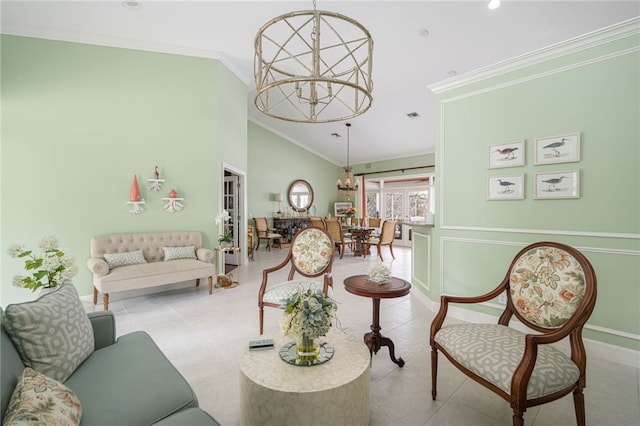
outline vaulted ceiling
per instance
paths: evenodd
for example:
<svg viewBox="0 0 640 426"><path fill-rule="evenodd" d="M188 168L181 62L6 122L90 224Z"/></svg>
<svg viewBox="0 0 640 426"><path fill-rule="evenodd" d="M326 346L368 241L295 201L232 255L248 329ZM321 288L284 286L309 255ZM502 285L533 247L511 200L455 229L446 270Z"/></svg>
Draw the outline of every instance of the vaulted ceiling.
<svg viewBox="0 0 640 426"><path fill-rule="evenodd" d="M464 74L640 15L640 1L535 1L503 0L501 8L489 11L486 0L460 1L351 1L317 0L317 9L341 13L358 21L371 32L374 42L373 65L373 105L367 113L351 120L350 144L351 148L350 163L356 164L434 152L436 104L428 85L451 78L459 80ZM1 1L1 33L220 58L246 83L250 120L338 165L346 163L346 129L343 122L304 124L274 119L259 112L254 105L255 85L253 79L253 42L258 29L272 18L291 11L313 9L312 1L128 1ZM409 118L409 113L417 113L417 117ZM331 137L336 132L343 137Z"/></svg>

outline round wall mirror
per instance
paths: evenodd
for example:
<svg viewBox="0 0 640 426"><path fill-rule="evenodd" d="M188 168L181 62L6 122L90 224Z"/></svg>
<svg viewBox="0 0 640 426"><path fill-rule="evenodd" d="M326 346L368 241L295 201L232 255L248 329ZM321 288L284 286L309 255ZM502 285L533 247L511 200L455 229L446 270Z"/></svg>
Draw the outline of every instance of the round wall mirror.
<svg viewBox="0 0 640 426"><path fill-rule="evenodd" d="M294 210L298 212L302 212L308 210L314 202L314 194L311 186L306 180L296 180L289 186L288 197L289 203Z"/></svg>

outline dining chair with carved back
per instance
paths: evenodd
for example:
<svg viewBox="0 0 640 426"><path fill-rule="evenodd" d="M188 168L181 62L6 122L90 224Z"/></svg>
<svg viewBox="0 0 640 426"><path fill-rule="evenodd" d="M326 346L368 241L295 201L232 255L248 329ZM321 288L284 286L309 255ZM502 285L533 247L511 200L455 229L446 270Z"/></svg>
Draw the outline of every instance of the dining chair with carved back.
<svg viewBox="0 0 640 426"><path fill-rule="evenodd" d="M257 251L259 247L261 240L267 240L267 249L270 251L272 243L277 244L280 249L280 240L282 237L282 235L275 232L275 229L269 229L267 219L263 217L255 217L254 220L256 234L255 236L257 240L255 250Z"/></svg>
<svg viewBox="0 0 640 426"><path fill-rule="evenodd" d="M382 224L380 235L372 237L369 241L369 246L376 246L377 252L378 257L383 261L382 250L382 246L388 246L393 259L395 259L395 256L393 252L393 243L395 239L395 234L396 228L398 221L385 220Z"/></svg>
<svg viewBox="0 0 640 426"><path fill-rule="evenodd" d="M325 221L327 231L333 240L340 253L340 258L342 259L344 255L345 249L347 246L351 249L354 242L350 237L345 235L343 232L341 223L337 221Z"/></svg>

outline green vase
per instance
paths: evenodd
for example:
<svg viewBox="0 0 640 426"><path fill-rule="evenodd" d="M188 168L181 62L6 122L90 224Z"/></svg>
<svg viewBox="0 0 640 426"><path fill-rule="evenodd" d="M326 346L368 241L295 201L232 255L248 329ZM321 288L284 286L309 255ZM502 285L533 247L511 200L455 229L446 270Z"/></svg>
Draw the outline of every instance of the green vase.
<svg viewBox="0 0 640 426"><path fill-rule="evenodd" d="M303 361L312 361L318 359L320 355L320 346L317 339L310 338L304 334L301 338L297 339L296 344L296 358Z"/></svg>

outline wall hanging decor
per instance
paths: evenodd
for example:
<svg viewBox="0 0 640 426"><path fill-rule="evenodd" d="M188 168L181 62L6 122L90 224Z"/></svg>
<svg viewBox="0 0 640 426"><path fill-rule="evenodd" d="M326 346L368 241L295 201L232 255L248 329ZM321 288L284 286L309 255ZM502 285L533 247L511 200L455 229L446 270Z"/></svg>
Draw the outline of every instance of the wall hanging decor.
<svg viewBox="0 0 640 426"><path fill-rule="evenodd" d="M525 140L520 140L511 142L499 144L490 145L488 151L488 169L523 166L525 163Z"/></svg>
<svg viewBox="0 0 640 426"><path fill-rule="evenodd" d="M572 162L580 161L580 133L574 133L548 137L540 138L536 139L535 144L535 165Z"/></svg>
<svg viewBox="0 0 640 426"><path fill-rule="evenodd" d="M535 199L553 199L576 198L580 198L580 170L569 170L567 171L559 171L539 173L535 173L534 184L534 189Z"/></svg>
<svg viewBox="0 0 640 426"><path fill-rule="evenodd" d="M154 174L154 178L152 179L147 179L148 185L148 189L154 191L159 192L165 180L160 178L160 176L158 166L155 166Z"/></svg>
<svg viewBox="0 0 640 426"><path fill-rule="evenodd" d="M129 196L130 200L126 203L133 206L133 209L129 212L135 215L141 214L144 210L143 206L145 202L140 195L140 191L136 175L134 175L132 183L130 189L130 194Z"/></svg>
<svg viewBox="0 0 640 426"><path fill-rule="evenodd" d="M164 201L169 201L163 207L167 212L172 213L181 211L185 206L180 202L185 198L179 198L176 190L172 189L169 194L169 198L163 198Z"/></svg>
<svg viewBox="0 0 640 426"><path fill-rule="evenodd" d="M519 174L517 175L495 176L489 176L487 184L487 200L511 200L524 199L524 174Z"/></svg>

